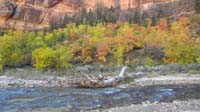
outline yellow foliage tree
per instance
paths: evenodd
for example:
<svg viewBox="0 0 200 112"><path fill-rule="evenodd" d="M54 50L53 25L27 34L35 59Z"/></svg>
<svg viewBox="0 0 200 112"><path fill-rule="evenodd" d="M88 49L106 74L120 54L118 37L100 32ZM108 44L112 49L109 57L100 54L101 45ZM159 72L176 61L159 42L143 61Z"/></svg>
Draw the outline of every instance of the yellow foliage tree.
<svg viewBox="0 0 200 112"><path fill-rule="evenodd" d="M46 47L42 47L42 48L35 49L32 53L32 57L34 64L35 62L34 66L37 68L42 68L40 69L47 68L51 68L55 66L55 55L56 57L54 50L53 50L50 48Z"/></svg>
<svg viewBox="0 0 200 112"><path fill-rule="evenodd" d="M124 63L124 56L127 50L127 45L123 45L119 47L118 47L114 53L114 57L115 57L117 61L117 65L123 65Z"/></svg>
<svg viewBox="0 0 200 112"><path fill-rule="evenodd" d="M164 46L165 57L164 62L167 63L180 63L185 64L190 63L194 63L198 55L198 45L195 40L191 35L190 32L189 28L185 26L188 24L187 18L186 20L184 19L183 21L181 18L181 21L175 22L172 23L171 29L169 33L169 35L167 39L165 39Z"/></svg>
<svg viewBox="0 0 200 112"><path fill-rule="evenodd" d="M0 75L2 75L3 69L2 56L0 53Z"/></svg>
<svg viewBox="0 0 200 112"><path fill-rule="evenodd" d="M20 66L20 65L22 61L23 54L22 53L22 49L20 49L20 44L18 43L18 39L8 35L4 35L4 36L0 38L0 53L4 59L2 60L4 65L7 66Z"/></svg>
<svg viewBox="0 0 200 112"><path fill-rule="evenodd" d="M71 59L72 61L72 56L68 49L69 48L65 46L61 46L57 48L55 52L55 56L56 60L55 58L56 64L56 68L59 69L67 69L72 67L72 65L70 63Z"/></svg>

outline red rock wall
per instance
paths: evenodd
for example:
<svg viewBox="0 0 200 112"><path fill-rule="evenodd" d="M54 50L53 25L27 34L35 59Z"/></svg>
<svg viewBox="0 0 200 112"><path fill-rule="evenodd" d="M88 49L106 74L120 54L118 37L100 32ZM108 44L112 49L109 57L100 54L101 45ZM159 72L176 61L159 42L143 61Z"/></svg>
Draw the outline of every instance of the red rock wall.
<svg viewBox="0 0 200 112"><path fill-rule="evenodd" d="M95 9L97 5L101 5L108 8L113 7L118 7L122 10L132 9L136 8L140 8L142 12L142 13L146 12L149 16L153 16L157 14L159 9L166 16L172 15L173 14L177 14L182 11L189 11L193 10L194 4L194 0L0 0L0 28L8 28L29 29L40 29L45 27L49 27L50 24L63 24L65 16L71 16L76 13L80 12L82 8L86 8L88 10L92 9L93 10Z"/></svg>

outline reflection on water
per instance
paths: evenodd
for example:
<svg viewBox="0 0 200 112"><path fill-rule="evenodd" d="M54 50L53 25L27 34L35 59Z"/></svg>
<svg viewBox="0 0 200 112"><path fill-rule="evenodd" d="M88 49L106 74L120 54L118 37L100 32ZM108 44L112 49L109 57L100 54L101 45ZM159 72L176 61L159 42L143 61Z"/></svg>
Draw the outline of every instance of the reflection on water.
<svg viewBox="0 0 200 112"><path fill-rule="evenodd" d="M0 89L0 111L8 111L27 110L39 108L55 108L70 107L75 111L91 109L100 108L105 108L118 106L122 106L132 104L139 104L145 101L149 101L152 102L156 101L161 102L169 102L175 100L200 99L200 86L180 87L168 87L159 86L155 87L133 88L127 88L123 89L117 88L92 89L85 89L63 88L14 88Z"/></svg>

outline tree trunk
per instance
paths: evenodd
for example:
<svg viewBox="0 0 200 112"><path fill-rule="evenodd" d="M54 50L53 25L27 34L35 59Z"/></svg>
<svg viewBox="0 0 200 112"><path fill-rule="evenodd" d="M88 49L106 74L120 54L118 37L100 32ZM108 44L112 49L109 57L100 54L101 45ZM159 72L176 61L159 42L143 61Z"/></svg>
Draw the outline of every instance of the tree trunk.
<svg viewBox="0 0 200 112"><path fill-rule="evenodd" d="M128 67L124 66L121 71L119 75L117 76L109 77L105 77L105 78L100 75L96 78L92 78L88 76L87 77L86 79L78 81L75 81L74 85L76 86L74 87L87 88L97 88L112 87L118 85L120 82L126 78L125 71L126 71Z"/></svg>

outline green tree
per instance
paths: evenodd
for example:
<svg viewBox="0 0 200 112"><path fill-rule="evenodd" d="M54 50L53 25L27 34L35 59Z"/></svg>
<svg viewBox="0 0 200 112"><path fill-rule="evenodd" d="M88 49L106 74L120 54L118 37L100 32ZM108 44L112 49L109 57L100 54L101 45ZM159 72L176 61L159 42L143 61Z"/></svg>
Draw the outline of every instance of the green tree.
<svg viewBox="0 0 200 112"><path fill-rule="evenodd" d="M151 26L156 26L157 25L157 21L158 21L156 17L152 17L151 20Z"/></svg>
<svg viewBox="0 0 200 112"><path fill-rule="evenodd" d="M149 15L148 17L148 13L144 12L142 15L141 20L141 25L145 27L147 27L149 25L148 21Z"/></svg>
<svg viewBox="0 0 200 112"><path fill-rule="evenodd" d="M91 8L88 14L87 21L88 19L88 24L92 26L95 25L96 25L96 20L95 15L92 11Z"/></svg>
<svg viewBox="0 0 200 112"><path fill-rule="evenodd" d="M22 43L21 45L25 44L23 45L25 46L21 46L21 48L23 51L23 65L31 65L32 57L32 51L38 48L46 46L46 45L42 39L43 38L36 36L38 35L33 35L29 34L29 36L28 34L24 41L20 42Z"/></svg>
<svg viewBox="0 0 200 112"><path fill-rule="evenodd" d="M133 21L133 23L138 24L140 24L141 20L140 22L141 17L140 16L139 9L137 9L134 14Z"/></svg>
<svg viewBox="0 0 200 112"><path fill-rule="evenodd" d="M102 23L103 19L102 20L103 16L103 9L101 5L99 4L98 3L96 10L97 21L98 23Z"/></svg>
<svg viewBox="0 0 200 112"><path fill-rule="evenodd" d="M124 46L119 46L116 51L115 53L114 51L114 56L116 59L117 65L123 65L124 64L124 60L125 54L127 50L127 45L122 45Z"/></svg>
<svg viewBox="0 0 200 112"><path fill-rule="evenodd" d="M81 12L81 18L82 24L87 24L87 12L85 8L83 8Z"/></svg>
<svg viewBox="0 0 200 112"><path fill-rule="evenodd" d="M20 46L18 38L15 38L11 36L5 35L4 36L0 38L0 54L1 54L3 59L2 60L3 65L8 66L12 66L10 67L16 66L20 66L23 58L22 59L23 54L22 53L22 49L20 49Z"/></svg>
<svg viewBox="0 0 200 112"><path fill-rule="evenodd" d="M198 13L200 13L200 0L195 0L195 11Z"/></svg>
<svg viewBox="0 0 200 112"><path fill-rule="evenodd" d="M71 66L70 62L72 59L72 54L69 52L68 47L64 46L61 46L57 48L55 52L56 57L55 55L56 60L55 58L56 62L56 68L59 69L66 69L72 67L72 64Z"/></svg>

